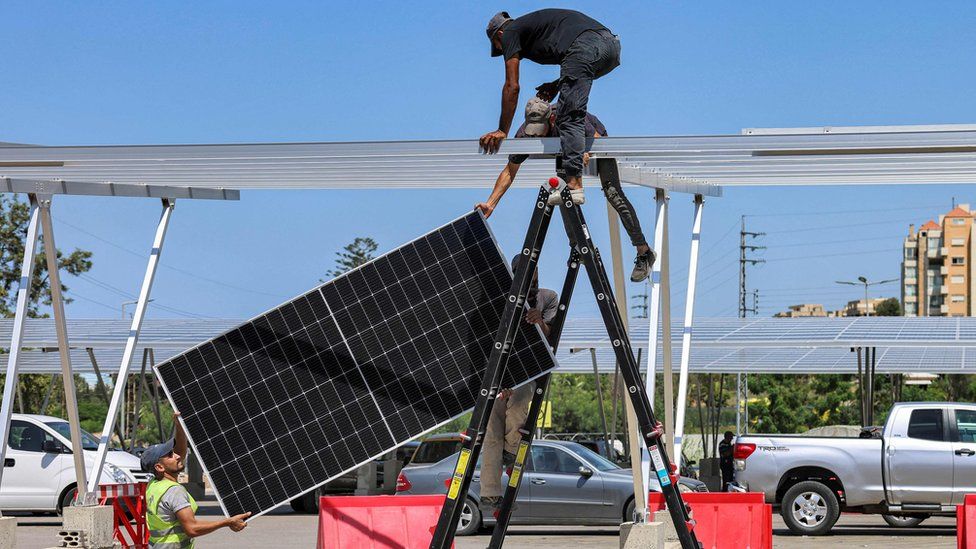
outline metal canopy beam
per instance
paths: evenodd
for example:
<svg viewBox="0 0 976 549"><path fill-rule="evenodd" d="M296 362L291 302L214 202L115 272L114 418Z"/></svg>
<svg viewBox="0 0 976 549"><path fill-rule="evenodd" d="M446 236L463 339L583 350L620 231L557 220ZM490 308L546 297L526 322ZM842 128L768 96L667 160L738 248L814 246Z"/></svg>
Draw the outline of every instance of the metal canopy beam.
<svg viewBox="0 0 976 549"><path fill-rule="evenodd" d="M0 192L17 193L35 193L51 195L117 196L124 197L177 199L175 198L224 200L239 200L240 192L236 190L204 187L179 187L159 185L124 184L105 182L100 183L73 181L66 181L59 179L32 179L0 177Z"/></svg>
<svg viewBox="0 0 976 549"><path fill-rule="evenodd" d="M43 147L0 147L0 173L11 177L50 178L142 184L184 184L232 188L482 188L491 184L509 154L526 154L535 159L552 157L559 152L559 139L505 139L499 156L482 155L475 140L321 143ZM601 138L590 142L591 155L638 163L648 179L637 178L632 183L682 192L668 187L667 178L713 185L891 184L955 183L976 182L976 126L903 126L854 128L746 130L746 135L722 135ZM536 187L540 179L552 175L552 161L528 160L516 185ZM694 194L711 195L701 190Z"/></svg>

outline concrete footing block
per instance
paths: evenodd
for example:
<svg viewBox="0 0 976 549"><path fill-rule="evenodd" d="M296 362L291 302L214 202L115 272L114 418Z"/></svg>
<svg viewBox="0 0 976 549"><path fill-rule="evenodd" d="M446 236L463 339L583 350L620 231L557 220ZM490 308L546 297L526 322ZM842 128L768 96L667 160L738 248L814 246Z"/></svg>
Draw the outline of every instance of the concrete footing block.
<svg viewBox="0 0 976 549"><path fill-rule="evenodd" d="M664 532L661 524L656 522L642 523L627 522L620 525L620 549L664 549L665 545Z"/></svg>
<svg viewBox="0 0 976 549"><path fill-rule="evenodd" d="M76 530L84 533L84 540L88 547L95 549L109 549L113 547L114 543L113 535L114 531L114 513L111 506L67 506L63 511L63 523L62 530L69 531Z"/></svg>
<svg viewBox="0 0 976 549"><path fill-rule="evenodd" d="M16 533L17 519L14 517L0 517L0 549L15 549L17 545L16 540Z"/></svg>
<svg viewBox="0 0 976 549"><path fill-rule="evenodd" d="M680 541L677 535L670 513L666 510L655 512L651 520L662 525L662 530L665 542L668 544L675 542L679 542L679 548L680 546Z"/></svg>

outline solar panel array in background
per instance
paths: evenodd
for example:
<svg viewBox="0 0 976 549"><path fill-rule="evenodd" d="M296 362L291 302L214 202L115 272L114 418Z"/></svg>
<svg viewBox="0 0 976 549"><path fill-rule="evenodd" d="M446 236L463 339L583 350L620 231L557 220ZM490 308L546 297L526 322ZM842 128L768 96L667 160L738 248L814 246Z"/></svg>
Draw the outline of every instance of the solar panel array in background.
<svg viewBox="0 0 976 549"><path fill-rule="evenodd" d="M263 512L294 498L461 414L473 407L512 276L480 212L465 216L156 367L170 399L181 414L189 436L227 513ZM537 327L521 323L504 386L517 386L555 367L552 356Z"/></svg>

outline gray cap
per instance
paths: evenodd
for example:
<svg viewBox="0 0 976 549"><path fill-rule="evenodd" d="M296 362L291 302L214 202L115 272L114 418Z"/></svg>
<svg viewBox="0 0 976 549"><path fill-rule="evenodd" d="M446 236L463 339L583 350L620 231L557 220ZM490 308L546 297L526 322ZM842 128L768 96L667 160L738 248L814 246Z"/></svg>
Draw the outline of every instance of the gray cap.
<svg viewBox="0 0 976 549"><path fill-rule="evenodd" d="M144 472L154 473L154 466L161 459L173 451L175 443L175 439L171 439L163 443L153 445L147 448L140 457L141 466Z"/></svg>
<svg viewBox="0 0 976 549"><path fill-rule="evenodd" d="M552 107L549 103L538 97L533 97L527 102L525 110L525 124L524 131L527 137L545 137L549 132L549 124L552 111Z"/></svg>
<svg viewBox="0 0 976 549"><path fill-rule="evenodd" d="M490 20L487 26L486 32L490 42L491 42L491 56L494 57L502 55L502 51L494 46L493 38L506 22L513 20L506 11L501 11L494 15Z"/></svg>

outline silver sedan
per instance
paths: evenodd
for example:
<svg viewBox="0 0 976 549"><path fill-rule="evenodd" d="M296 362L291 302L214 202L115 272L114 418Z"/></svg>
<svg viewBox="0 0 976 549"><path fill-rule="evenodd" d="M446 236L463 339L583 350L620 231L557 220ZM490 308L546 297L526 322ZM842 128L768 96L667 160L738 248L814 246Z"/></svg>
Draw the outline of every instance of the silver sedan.
<svg viewBox="0 0 976 549"><path fill-rule="evenodd" d="M582 445L569 441L537 440L532 443L531 453L512 519L512 524L615 525L630 520L633 514L633 481L630 469L624 469ZM456 453L433 464L411 464L403 469L397 483L397 495L426 494L442 494L446 492L446 481L451 478L457 458ZM458 536L472 534L483 526L492 526L495 521L491 509L479 508L480 464L472 480L457 531ZM682 476L679 487L684 491L708 491L703 482ZM507 481L507 476L503 476L503 487ZM660 490L656 484L650 489Z"/></svg>

